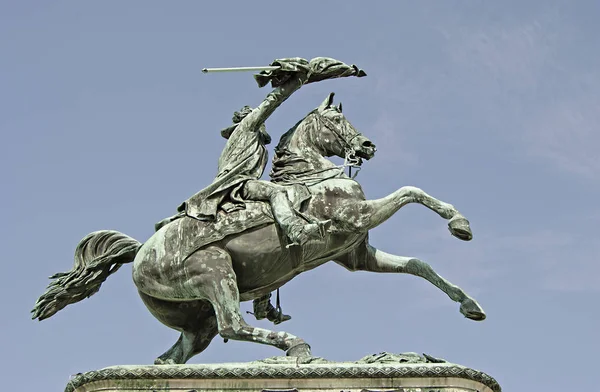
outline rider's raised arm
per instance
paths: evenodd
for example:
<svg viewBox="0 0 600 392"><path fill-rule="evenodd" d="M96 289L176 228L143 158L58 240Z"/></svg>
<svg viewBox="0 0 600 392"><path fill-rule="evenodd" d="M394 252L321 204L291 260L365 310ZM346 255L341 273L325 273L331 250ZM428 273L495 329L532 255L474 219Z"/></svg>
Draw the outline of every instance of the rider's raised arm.
<svg viewBox="0 0 600 392"><path fill-rule="evenodd" d="M274 111L288 98L306 82L306 75L293 75L288 80L268 94L261 104L257 108L253 109L251 113L243 119L241 125L248 127L248 129L256 129L267 120Z"/></svg>
<svg viewBox="0 0 600 392"><path fill-rule="evenodd" d="M249 129L255 129L267 120L270 115L288 98L305 83L307 82L310 72L309 62L301 58L292 58L273 61L270 65L279 66L279 70L262 73L254 76L261 88L270 82L274 88L272 92L268 94L261 104L243 119L242 123Z"/></svg>

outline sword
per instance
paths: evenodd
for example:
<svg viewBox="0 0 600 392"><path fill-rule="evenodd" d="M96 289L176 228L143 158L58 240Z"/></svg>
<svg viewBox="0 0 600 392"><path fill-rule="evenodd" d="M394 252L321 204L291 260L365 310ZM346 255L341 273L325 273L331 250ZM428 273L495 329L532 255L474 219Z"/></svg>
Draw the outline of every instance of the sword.
<svg viewBox="0 0 600 392"><path fill-rule="evenodd" d="M270 71L280 69L280 66L261 66L257 67L241 67L219 68L203 68L202 71L203 73L226 72L235 72L258 71Z"/></svg>

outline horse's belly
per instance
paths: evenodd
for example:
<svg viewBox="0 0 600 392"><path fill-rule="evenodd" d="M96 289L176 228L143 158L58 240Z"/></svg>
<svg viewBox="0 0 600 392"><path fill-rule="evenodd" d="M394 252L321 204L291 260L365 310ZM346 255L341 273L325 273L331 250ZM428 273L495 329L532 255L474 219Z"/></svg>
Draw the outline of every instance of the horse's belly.
<svg viewBox="0 0 600 392"><path fill-rule="evenodd" d="M280 287L301 273L317 267L347 252L356 245L364 241L366 233L338 234L329 235L322 241L311 241L301 248L295 247L287 248L281 241L275 225L271 225L263 228L246 232L242 235L231 239L226 242L225 248L232 258L242 302L268 293Z"/></svg>
<svg viewBox="0 0 600 392"><path fill-rule="evenodd" d="M243 298L245 293L251 293L251 297L257 296L254 291L259 290L268 292L270 286L280 285L293 277L294 264L289 252L281 242L275 225L270 225L259 229L247 231L242 235L232 237L224 241L225 249L231 256L240 292Z"/></svg>

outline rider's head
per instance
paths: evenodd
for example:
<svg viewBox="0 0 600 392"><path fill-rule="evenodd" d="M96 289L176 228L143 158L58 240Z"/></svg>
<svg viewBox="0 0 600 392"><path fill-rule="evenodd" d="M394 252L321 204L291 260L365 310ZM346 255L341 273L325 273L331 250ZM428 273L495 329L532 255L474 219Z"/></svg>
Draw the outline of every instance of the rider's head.
<svg viewBox="0 0 600 392"><path fill-rule="evenodd" d="M249 114L254 110L250 106L245 106L238 111L234 112L232 119L233 125L229 127L222 130L221 134L224 138L228 139L241 121ZM259 130L262 136L263 142L268 145L271 141L271 137L266 131L266 127L264 123L260 125Z"/></svg>
<svg viewBox="0 0 600 392"><path fill-rule="evenodd" d="M235 111L232 118L233 123L236 124L240 123L247 115L251 113L253 109L249 106L244 106L244 107L239 110L240 111Z"/></svg>

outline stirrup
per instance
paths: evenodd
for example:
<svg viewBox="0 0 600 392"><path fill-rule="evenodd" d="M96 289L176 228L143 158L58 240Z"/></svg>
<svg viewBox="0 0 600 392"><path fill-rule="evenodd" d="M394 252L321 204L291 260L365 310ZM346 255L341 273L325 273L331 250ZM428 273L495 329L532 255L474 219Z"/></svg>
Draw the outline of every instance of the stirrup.
<svg viewBox="0 0 600 392"><path fill-rule="evenodd" d="M276 304L276 308L273 307L269 300L270 309L266 317L276 325L291 319L291 316L283 314L280 301L279 287L277 290ZM275 313L274 315L271 313Z"/></svg>

